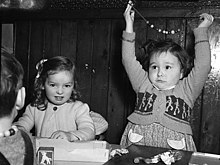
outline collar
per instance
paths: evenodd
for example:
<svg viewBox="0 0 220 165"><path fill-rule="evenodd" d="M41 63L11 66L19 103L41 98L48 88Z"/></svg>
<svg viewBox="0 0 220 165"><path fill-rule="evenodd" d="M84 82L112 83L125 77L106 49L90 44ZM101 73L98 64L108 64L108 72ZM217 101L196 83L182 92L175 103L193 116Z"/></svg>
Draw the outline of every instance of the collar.
<svg viewBox="0 0 220 165"><path fill-rule="evenodd" d="M160 91L170 90L171 89L175 88L176 85L170 87L165 89L160 89L156 86L153 84L152 84L154 88Z"/></svg>

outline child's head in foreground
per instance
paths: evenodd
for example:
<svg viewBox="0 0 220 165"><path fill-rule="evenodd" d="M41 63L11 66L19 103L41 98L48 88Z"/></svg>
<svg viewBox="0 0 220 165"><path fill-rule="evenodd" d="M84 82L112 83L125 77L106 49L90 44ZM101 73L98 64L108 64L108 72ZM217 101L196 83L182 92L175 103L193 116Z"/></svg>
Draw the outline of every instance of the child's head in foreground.
<svg viewBox="0 0 220 165"><path fill-rule="evenodd" d="M154 86L160 90L165 90L173 88L178 83L180 79L182 79L187 76L191 67L190 62L190 57L187 53L182 47L171 40L162 40L158 41L150 41L145 45L144 50L147 57L147 61L145 62L144 63L144 68L148 71L149 77L149 79Z"/></svg>
<svg viewBox="0 0 220 165"><path fill-rule="evenodd" d="M56 105L61 105L67 102L75 101L78 97L79 96L77 91L76 90L76 82L75 69L75 65L71 60L66 57L62 56L56 56L47 60L41 61L37 66L38 73L36 78L35 80L34 89L34 93L35 99L32 105L36 106L41 110L45 110L47 107L47 103L48 101L53 104Z"/></svg>
<svg viewBox="0 0 220 165"><path fill-rule="evenodd" d="M25 91L23 87L22 89L22 83L24 72L22 66L18 61L13 54L9 54L9 53L3 50L1 50L1 78L0 97L1 101L0 108L0 118L5 117L16 117L17 113L18 108L19 109L23 107L24 102L24 98L21 99L21 92L25 98ZM14 111L15 107L17 109Z"/></svg>

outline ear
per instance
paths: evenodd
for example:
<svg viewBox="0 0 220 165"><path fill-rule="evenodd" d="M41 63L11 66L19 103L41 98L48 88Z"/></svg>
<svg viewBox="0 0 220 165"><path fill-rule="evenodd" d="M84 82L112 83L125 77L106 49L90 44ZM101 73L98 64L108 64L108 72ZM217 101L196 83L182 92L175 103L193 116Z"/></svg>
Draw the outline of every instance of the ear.
<svg viewBox="0 0 220 165"><path fill-rule="evenodd" d="M22 108L23 108L25 101L26 94L25 89L23 86L21 89L19 89L17 96L17 97L15 105L15 107L18 111L19 110Z"/></svg>
<svg viewBox="0 0 220 165"><path fill-rule="evenodd" d="M180 75L180 79L182 79L184 75L183 73L183 69L182 68Z"/></svg>

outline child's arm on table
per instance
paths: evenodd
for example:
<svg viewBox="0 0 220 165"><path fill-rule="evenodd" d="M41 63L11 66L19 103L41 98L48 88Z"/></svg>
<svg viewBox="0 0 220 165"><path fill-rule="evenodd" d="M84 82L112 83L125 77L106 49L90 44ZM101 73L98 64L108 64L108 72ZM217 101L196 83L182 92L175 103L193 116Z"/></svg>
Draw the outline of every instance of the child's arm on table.
<svg viewBox="0 0 220 165"><path fill-rule="evenodd" d="M73 111L77 114L75 114L75 121L72 121L76 123L77 127L77 129L73 131L68 131L59 130L55 132L51 135L51 138L58 139L65 139L72 142L73 141L79 141L93 140L95 137L95 130L94 125L89 113L89 106L86 104L82 104Z"/></svg>

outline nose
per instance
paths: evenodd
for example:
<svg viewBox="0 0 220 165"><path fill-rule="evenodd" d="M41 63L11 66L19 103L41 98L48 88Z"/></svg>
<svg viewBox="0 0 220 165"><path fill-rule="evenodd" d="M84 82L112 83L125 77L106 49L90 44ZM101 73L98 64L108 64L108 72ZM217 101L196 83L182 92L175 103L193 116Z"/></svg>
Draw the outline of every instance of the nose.
<svg viewBox="0 0 220 165"><path fill-rule="evenodd" d="M61 86L57 88L57 94L62 94L63 93L63 89L62 86Z"/></svg>
<svg viewBox="0 0 220 165"><path fill-rule="evenodd" d="M159 68L158 71L157 75L159 76L157 77L160 77L164 75L163 70Z"/></svg>

